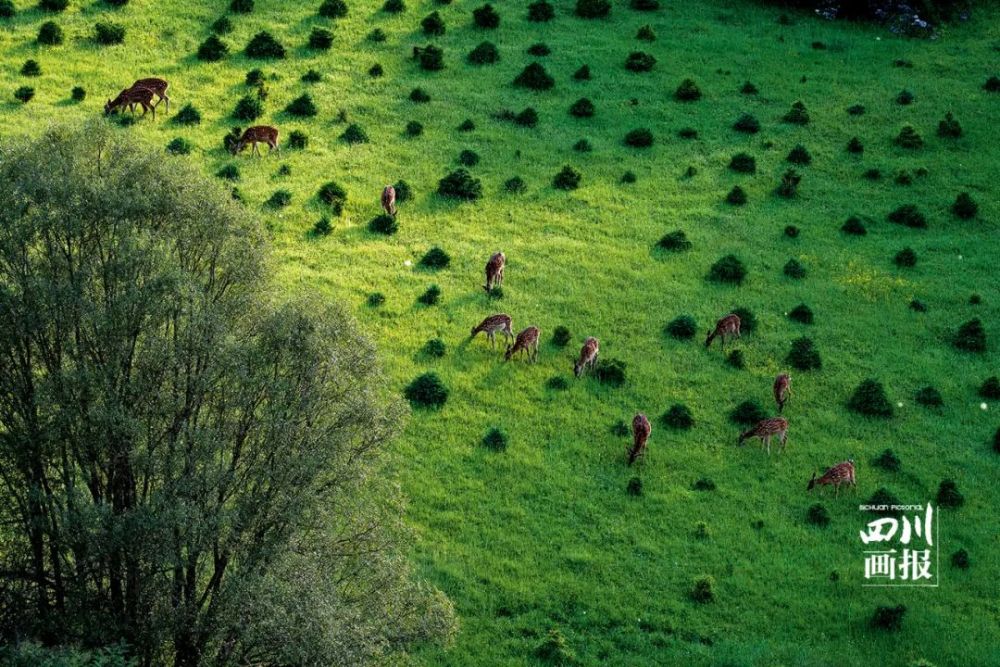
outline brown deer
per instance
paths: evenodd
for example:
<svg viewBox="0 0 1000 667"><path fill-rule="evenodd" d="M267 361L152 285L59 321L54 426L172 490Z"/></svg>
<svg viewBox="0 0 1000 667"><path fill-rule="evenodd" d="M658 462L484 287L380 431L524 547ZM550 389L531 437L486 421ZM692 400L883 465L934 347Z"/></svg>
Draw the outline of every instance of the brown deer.
<svg viewBox="0 0 1000 667"><path fill-rule="evenodd" d="M505 354L505 360L510 360L516 354L522 352L527 352L529 361L533 362L537 361L540 331L537 326L530 326L517 334L516 339L513 345L509 345Z"/></svg>
<svg viewBox="0 0 1000 667"><path fill-rule="evenodd" d="M787 440L788 420L778 417L765 419L760 421L751 429L745 432L740 435L738 444L741 445L748 439L754 437L760 438L766 447L768 455L770 454L770 441L772 437L778 436L783 453Z"/></svg>
<svg viewBox="0 0 1000 667"><path fill-rule="evenodd" d="M718 320L715 328L707 333L707 337L705 343L706 348L710 346L712 342L717 336L721 338L722 348L724 349L726 337L728 335L740 338L740 327L741 321L738 315L732 314L728 314Z"/></svg>
<svg viewBox="0 0 1000 667"><path fill-rule="evenodd" d="M774 397L778 406L779 413L783 412L783 407L791 393L790 382L790 376L786 373L780 373L776 378L773 387L773 391Z"/></svg>
<svg viewBox="0 0 1000 667"><path fill-rule="evenodd" d="M395 188L391 185L386 185L383 190L381 196L381 205L386 214L395 217L397 213L396 202L396 193Z"/></svg>
<svg viewBox="0 0 1000 667"><path fill-rule="evenodd" d="M473 339L479 332L485 332L492 348L495 349L495 336L498 332L504 335L505 339L510 338L512 341L515 337L512 331L512 320L510 316L506 314L497 314L486 317L478 326L472 328L470 336Z"/></svg>
<svg viewBox="0 0 1000 667"><path fill-rule="evenodd" d="M129 108L133 113L137 104L142 106L144 115L151 109L155 120L155 107L152 103L153 90L145 88L132 88L123 90L114 100L108 100L105 106L105 115L109 115L119 109Z"/></svg>
<svg viewBox="0 0 1000 667"><path fill-rule="evenodd" d="M506 259L503 252L498 251L491 256L485 267L486 281L484 288L489 293L495 286L499 286L503 283L505 263Z"/></svg>
<svg viewBox="0 0 1000 667"><path fill-rule="evenodd" d="M266 143L269 147L269 153L275 151L280 151L278 144L278 129L271 126L254 126L246 129L243 133L239 140L232 145L231 151L234 156L244 150L247 144L252 144L252 154L261 155L257 146L258 143Z"/></svg>
<svg viewBox="0 0 1000 667"><path fill-rule="evenodd" d="M593 337L588 337L585 341L581 349L579 357L574 366L574 373L576 377L580 377L589 367L591 369L596 366L599 350L599 343L597 339Z"/></svg>
<svg viewBox="0 0 1000 667"><path fill-rule="evenodd" d="M822 476L817 479L815 472L808 484L807 491L811 491L816 485L833 485L836 491L835 496L839 495L839 489L841 485L845 483L851 485L856 491L855 469L853 459L848 459L829 468Z"/></svg>
<svg viewBox="0 0 1000 667"><path fill-rule="evenodd" d="M649 437L651 432L651 426L647 417L642 412L635 415L632 423L633 437L633 446L627 451L628 459L628 465L632 465L638 457L644 455Z"/></svg>
<svg viewBox="0 0 1000 667"><path fill-rule="evenodd" d="M137 80L131 86L132 89L141 88L146 88L152 91L158 97L157 106L162 100L166 105L166 111L169 112L169 98L166 94L166 91L169 86L168 82L163 79L150 77Z"/></svg>

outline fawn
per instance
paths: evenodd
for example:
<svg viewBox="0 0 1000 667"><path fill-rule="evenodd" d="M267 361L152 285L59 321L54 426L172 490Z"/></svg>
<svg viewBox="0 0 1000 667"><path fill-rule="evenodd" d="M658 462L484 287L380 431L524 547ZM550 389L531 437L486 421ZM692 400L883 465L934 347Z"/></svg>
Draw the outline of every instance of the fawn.
<svg viewBox="0 0 1000 667"><path fill-rule="evenodd" d="M153 91L147 88L132 88L123 90L114 100L108 100L105 106L105 115L108 115L119 109L123 109L128 106L134 114L136 104L141 105L143 109L143 115L152 110L154 120L156 115L155 107L152 102Z"/></svg>
<svg viewBox="0 0 1000 667"><path fill-rule="evenodd" d="M574 373L576 377L580 377L588 368L592 369L596 364L599 351L599 343L597 339L593 337L588 337L582 346L579 357L574 366Z"/></svg>
<svg viewBox="0 0 1000 667"><path fill-rule="evenodd" d="M381 196L381 205L386 214L395 217L397 213L396 204L396 193L395 188L391 185L386 185L383 189Z"/></svg>
<svg viewBox="0 0 1000 667"><path fill-rule="evenodd" d="M633 446L627 451L628 459L628 465L634 463L637 458L644 455L649 437L651 432L651 426L647 417L642 412L635 415L632 423L633 437Z"/></svg>
<svg viewBox="0 0 1000 667"><path fill-rule="evenodd" d="M498 251L491 256L485 267L486 281L484 288L486 292L490 292L495 286L499 286L503 283L505 263L506 259L503 252Z"/></svg>
<svg viewBox="0 0 1000 667"><path fill-rule="evenodd" d="M770 454L770 441L772 437L778 436L783 453L786 444L787 438L788 423L786 419L779 417L765 419L760 421L751 429L741 434L739 438L738 444L741 445L748 439L754 437L760 438L766 447L768 455Z"/></svg>
<svg viewBox="0 0 1000 667"><path fill-rule="evenodd" d="M527 352L529 361L533 362L537 361L540 331L537 326L530 326L517 334L514 344L508 346L505 355L505 360L510 360L514 354L521 352Z"/></svg>
<svg viewBox="0 0 1000 667"><path fill-rule="evenodd" d="M732 314L728 314L718 320L714 330L709 331L705 343L705 348L709 347L713 341L717 336L721 338L722 348L724 349L726 337L728 335L740 338L740 327L741 321L738 315Z"/></svg>
<svg viewBox="0 0 1000 667"><path fill-rule="evenodd" d="M779 413L783 412L783 407L791 393L790 382L790 376L786 373L781 373L776 378L773 387L773 391L774 397L778 406Z"/></svg>
<svg viewBox="0 0 1000 667"><path fill-rule="evenodd" d="M811 491L816 485L832 485L836 489L835 495L839 495L839 489L842 484L846 483L852 486L856 491L855 469L853 459L848 459L829 468L821 477L817 478L814 471L811 479L808 484L807 491Z"/></svg>
<svg viewBox="0 0 1000 667"><path fill-rule="evenodd" d="M278 144L278 130L271 126L254 126L246 129L238 141L232 144L231 152L234 156L244 150L247 144L252 144L252 154L261 155L257 146L258 143L266 143L269 147L269 153L275 151L280 151Z"/></svg>
<svg viewBox="0 0 1000 667"><path fill-rule="evenodd" d="M505 339L508 338L513 340L515 337L512 331L512 320L510 316L506 314L497 314L486 317L478 326L472 328L470 337L474 337L481 332L485 332L492 348L495 349L495 336L498 332L504 335Z"/></svg>

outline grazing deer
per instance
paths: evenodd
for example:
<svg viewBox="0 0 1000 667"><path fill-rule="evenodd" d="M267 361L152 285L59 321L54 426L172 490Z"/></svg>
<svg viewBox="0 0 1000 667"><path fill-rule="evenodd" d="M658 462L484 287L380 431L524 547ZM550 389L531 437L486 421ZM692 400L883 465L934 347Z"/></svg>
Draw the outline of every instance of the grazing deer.
<svg viewBox="0 0 1000 667"><path fill-rule="evenodd" d="M781 373L776 378L773 387L773 391L774 397L778 406L779 413L783 412L783 407L791 393L790 382L790 376L786 373Z"/></svg>
<svg viewBox="0 0 1000 667"><path fill-rule="evenodd" d="M166 94L166 90L170 86L166 80L158 78L145 78L137 80L132 84L131 89L144 88L151 90L157 97L157 106L162 101L166 103L166 109L169 113L169 98Z"/></svg>
<svg viewBox="0 0 1000 667"><path fill-rule="evenodd" d="M510 360L514 354L527 351L529 361L537 361L540 331L537 326L530 326L517 334L516 339L513 345L509 345L505 354L505 360Z"/></svg>
<svg viewBox="0 0 1000 667"><path fill-rule="evenodd" d="M155 120L155 107L152 103L153 90L145 88L133 88L124 90L113 100L108 100L105 106L105 115L109 115L119 109L123 109L127 106L131 109L133 113L137 104L142 106L144 115L151 109L153 113L153 117Z"/></svg>
<svg viewBox="0 0 1000 667"><path fill-rule="evenodd" d="M271 126L254 126L246 129L238 141L233 144L231 151L234 156L244 150L247 144L252 144L252 154L261 155L257 146L258 143L266 143L269 147L269 153L275 151L280 151L278 144L278 129Z"/></svg>
<svg viewBox="0 0 1000 667"><path fill-rule="evenodd" d="M495 286L499 286L503 283L505 263L506 259L503 252L498 251L491 256L485 267L486 281L484 288L489 293Z"/></svg>
<svg viewBox="0 0 1000 667"><path fill-rule="evenodd" d="M738 444L741 445L748 439L754 437L760 438L766 447L768 455L770 454L770 441L772 437L778 436L783 453L787 440L788 420L778 417L765 419L760 421L751 429L741 434L739 440Z"/></svg>
<svg viewBox="0 0 1000 667"><path fill-rule="evenodd" d="M845 483L850 484L856 491L855 469L853 459L848 459L829 468L822 476L817 479L815 472L808 484L807 491L811 491L816 485L833 485L836 491L834 496L839 495L839 489L841 485Z"/></svg>
<svg viewBox="0 0 1000 667"><path fill-rule="evenodd" d="M628 465L634 463L637 458L645 453L647 442L651 432L651 426L647 417L641 413L637 413L632 422L633 438L633 446L627 451L628 459Z"/></svg>
<svg viewBox="0 0 1000 667"><path fill-rule="evenodd" d="M596 366L599 349L599 343L597 339L593 337L588 337L582 346L579 357L574 366L574 373L576 377L580 377L587 369Z"/></svg>
<svg viewBox="0 0 1000 667"><path fill-rule="evenodd" d="M715 328L708 332L705 344L706 348L710 346L712 342L717 336L721 338L722 348L724 349L726 337L728 335L740 338L740 327L741 321L738 315L732 314L728 314L717 321Z"/></svg>
<svg viewBox="0 0 1000 667"><path fill-rule="evenodd" d="M474 338L479 332L485 332L492 348L495 349L495 336L498 332L504 335L505 339L509 338L513 340L515 337L512 331L512 320L510 316L506 314L497 314L486 317L478 326L472 328L470 337Z"/></svg>
<svg viewBox="0 0 1000 667"><path fill-rule="evenodd" d="M386 185L383 190L381 196L381 205L386 214L395 217L397 213L396 204L396 193L395 188L391 185Z"/></svg>

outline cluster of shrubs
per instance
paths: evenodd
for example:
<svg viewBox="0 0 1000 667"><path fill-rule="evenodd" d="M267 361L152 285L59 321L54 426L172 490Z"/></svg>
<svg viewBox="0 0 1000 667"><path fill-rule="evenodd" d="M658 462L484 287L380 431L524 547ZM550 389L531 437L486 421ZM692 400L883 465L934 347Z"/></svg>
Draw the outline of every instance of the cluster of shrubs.
<svg viewBox="0 0 1000 667"><path fill-rule="evenodd" d="M347 200L347 191L340 185L332 181L326 183L320 187L317 195L320 201L330 207L332 213L337 216L341 215L346 204Z"/></svg>
<svg viewBox="0 0 1000 667"><path fill-rule="evenodd" d="M571 166L565 165L556 175L553 180L553 188L564 190L574 190L578 188L582 179L581 174Z"/></svg>

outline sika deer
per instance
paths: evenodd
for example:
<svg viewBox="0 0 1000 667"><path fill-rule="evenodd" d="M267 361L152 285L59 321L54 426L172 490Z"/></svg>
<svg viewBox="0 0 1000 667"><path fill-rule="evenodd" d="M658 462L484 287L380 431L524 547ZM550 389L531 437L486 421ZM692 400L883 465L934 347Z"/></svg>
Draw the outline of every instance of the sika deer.
<svg viewBox="0 0 1000 667"><path fill-rule="evenodd" d="M728 314L717 321L714 330L708 332L705 344L706 348L710 346L712 342L717 336L721 338L722 346L724 350L726 336L728 335L740 338L740 327L741 321L738 315L732 314Z"/></svg>
<svg viewBox="0 0 1000 667"><path fill-rule="evenodd" d="M123 109L127 106L134 112L136 103L142 106L144 115L151 109L155 120L155 107L152 103L153 90L145 88L124 89L114 100L108 100L105 106L105 115L109 115L119 109Z"/></svg>
<svg viewBox="0 0 1000 667"><path fill-rule="evenodd" d="M505 263L506 259L503 252L498 251L491 256L485 267L486 281L484 288L486 292L492 291L495 286L499 286L503 283Z"/></svg>
<svg viewBox="0 0 1000 667"><path fill-rule="evenodd" d="M510 360L514 354L522 352L527 352L529 361L533 362L537 360L540 330L537 326L530 326L517 334L516 339L513 345L508 347L505 354L505 360Z"/></svg>
<svg viewBox="0 0 1000 667"><path fill-rule="evenodd" d="M386 214L395 217L397 213L396 204L396 193L395 188L391 185L386 185L383 190L381 196L381 205Z"/></svg>
<svg viewBox="0 0 1000 667"><path fill-rule="evenodd" d="M504 335L504 337L513 340L515 337L512 331L512 320L508 314L496 314L487 317L477 326L472 328L470 337L474 337L481 332L485 332L492 348L495 349L495 336L498 332Z"/></svg>
<svg viewBox="0 0 1000 667"><path fill-rule="evenodd" d="M269 153L275 151L280 151L278 144L278 129L271 126L254 126L246 129L238 141L233 144L231 151L234 156L244 150L247 144L252 144L252 154L260 155L257 143L266 143L269 147Z"/></svg>
<svg viewBox="0 0 1000 667"><path fill-rule="evenodd" d="M651 432L651 426L647 417L641 413L637 413L632 422L633 438L633 444L631 449L627 450L628 460L628 465L631 465L640 456L644 455L649 437Z"/></svg>
<svg viewBox="0 0 1000 667"><path fill-rule="evenodd" d="M156 106L162 101L166 103L166 110L169 114L169 98L166 94L166 91L169 86L168 82L163 79L151 77L137 80L132 84L131 89L144 88L151 90L157 96L158 100Z"/></svg>
<svg viewBox="0 0 1000 667"><path fill-rule="evenodd" d="M774 397L778 406L779 413L783 412L783 407L791 393L790 382L790 376L786 373L781 373L776 378L773 387L773 391Z"/></svg>
<svg viewBox="0 0 1000 667"><path fill-rule="evenodd" d="M741 434L739 440L738 444L742 445L745 440L754 437L760 438L766 447L768 455L770 454L770 439L778 435L782 453L786 445L787 437L788 423L786 419L780 417L763 419L755 425L755 427Z"/></svg>
<svg viewBox="0 0 1000 667"><path fill-rule="evenodd" d="M574 373L576 377L580 377L587 369L591 369L596 366L599 350L599 343L597 339L593 337L588 337L582 346L579 357L574 366Z"/></svg>
<svg viewBox="0 0 1000 667"><path fill-rule="evenodd" d="M816 485L833 485L836 491L835 495L839 495L839 489L841 485L845 483L850 484L856 491L855 469L853 459L848 459L829 468L821 477L817 479L815 472L808 484L807 491L811 491Z"/></svg>

